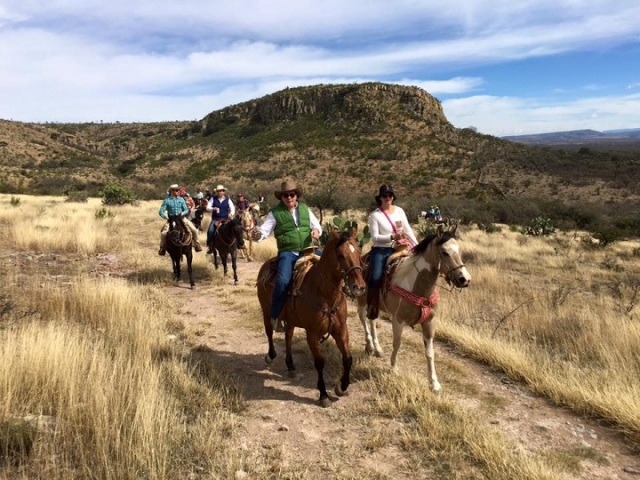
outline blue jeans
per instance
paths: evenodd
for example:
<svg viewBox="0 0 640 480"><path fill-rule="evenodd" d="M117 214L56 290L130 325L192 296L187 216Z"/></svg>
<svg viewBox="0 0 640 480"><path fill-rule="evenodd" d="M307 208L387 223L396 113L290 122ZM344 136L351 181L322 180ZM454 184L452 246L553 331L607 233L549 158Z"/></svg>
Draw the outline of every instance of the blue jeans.
<svg viewBox="0 0 640 480"><path fill-rule="evenodd" d="M209 246L213 240L215 233L216 229L215 222L216 221L212 220L211 221L208 228L207 235L207 246Z"/></svg>
<svg viewBox="0 0 640 480"><path fill-rule="evenodd" d="M272 318L278 318L286 302L289 288L293 274L293 268L295 263L300 257L297 252L283 251L278 253L278 272L272 296L270 312Z"/></svg>
<svg viewBox="0 0 640 480"><path fill-rule="evenodd" d="M371 252L369 266L369 273L367 283L368 286L372 288L379 288L387 260L395 250L390 247L372 247Z"/></svg>

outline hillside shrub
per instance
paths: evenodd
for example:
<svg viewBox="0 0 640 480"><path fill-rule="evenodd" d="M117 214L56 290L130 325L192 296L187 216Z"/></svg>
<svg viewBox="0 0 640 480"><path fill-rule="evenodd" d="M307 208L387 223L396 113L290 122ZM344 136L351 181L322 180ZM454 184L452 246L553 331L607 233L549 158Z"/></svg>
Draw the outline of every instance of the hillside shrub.
<svg viewBox="0 0 640 480"><path fill-rule="evenodd" d="M122 205L132 203L136 200L135 194L129 189L121 185L112 183L105 186L102 193L103 197L102 203L105 205Z"/></svg>
<svg viewBox="0 0 640 480"><path fill-rule="evenodd" d="M537 236L547 236L555 233L555 228L550 218L546 217L536 217L531 220L524 230L524 234L528 235Z"/></svg>
<svg viewBox="0 0 640 480"><path fill-rule="evenodd" d="M12 196L10 200L10 205L14 207L18 207L20 205L21 201L21 199L17 197L13 196Z"/></svg>

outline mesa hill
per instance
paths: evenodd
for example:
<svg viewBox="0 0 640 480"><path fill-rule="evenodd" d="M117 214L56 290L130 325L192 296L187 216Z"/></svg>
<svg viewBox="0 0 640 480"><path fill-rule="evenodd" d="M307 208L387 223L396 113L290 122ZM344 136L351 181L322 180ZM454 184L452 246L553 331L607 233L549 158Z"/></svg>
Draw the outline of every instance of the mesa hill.
<svg viewBox="0 0 640 480"><path fill-rule="evenodd" d="M380 183L392 183L400 194L423 199L446 196L483 199L534 196L570 201L625 202L640 200L640 164L634 152L567 151L517 144L477 132L471 128L458 129L449 123L438 100L420 88L377 83L340 85L320 85L288 89L212 112L199 121L125 124L30 124L0 121L0 162L4 168L0 188L6 192L28 191L50 193L73 189L94 193L111 181L131 187L141 197L160 197L168 184L177 182L192 187L224 183L232 190L269 191L285 178L295 178L310 193L333 189L348 195L371 197Z"/></svg>

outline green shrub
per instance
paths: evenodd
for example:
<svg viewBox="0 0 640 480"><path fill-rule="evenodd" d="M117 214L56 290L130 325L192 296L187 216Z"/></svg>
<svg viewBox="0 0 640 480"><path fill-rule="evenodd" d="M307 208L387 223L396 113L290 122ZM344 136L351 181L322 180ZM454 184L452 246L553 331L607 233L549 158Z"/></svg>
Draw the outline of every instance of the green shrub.
<svg viewBox="0 0 640 480"><path fill-rule="evenodd" d="M104 207L102 207L102 208L95 211L95 218L98 219L111 218L115 217L115 214L108 209Z"/></svg>
<svg viewBox="0 0 640 480"><path fill-rule="evenodd" d="M526 235L539 236L545 236L553 234L555 232L555 228L550 218L544 217L539 216L534 218L529 224L529 225L525 227L524 232Z"/></svg>
<svg viewBox="0 0 640 480"><path fill-rule="evenodd" d="M135 194L129 189L123 186L116 184L109 184L104 187L102 194L103 194L103 198L102 203L105 205L122 205L132 203L136 200Z"/></svg>
<svg viewBox="0 0 640 480"><path fill-rule="evenodd" d="M10 200L10 202L11 206L16 207L17 207L20 205L21 201L21 199L17 197L13 196L12 196Z"/></svg>

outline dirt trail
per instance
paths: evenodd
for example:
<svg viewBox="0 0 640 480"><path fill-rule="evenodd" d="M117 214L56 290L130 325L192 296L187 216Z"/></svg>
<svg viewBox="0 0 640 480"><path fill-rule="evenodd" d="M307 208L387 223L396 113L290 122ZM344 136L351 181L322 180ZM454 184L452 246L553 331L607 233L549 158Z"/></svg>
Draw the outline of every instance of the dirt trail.
<svg viewBox="0 0 640 480"><path fill-rule="evenodd" d="M306 458L307 471L300 471L300 478L431 478L428 472L412 470L409 456L393 445L372 451L366 448L367 439L371 438L372 427L389 435L402 428L400 424L388 419L375 419L375 425L371 425L371 419L349 414L353 405L367 401L357 383L351 385L349 395L338 400L327 410L317 405L316 374L308 349L293 349L298 373L295 379L289 379L284 361L284 342L281 334L276 334L277 359L269 366L263 360L268 347L262 328L238 324L239 307L258 300L255 296L240 295L234 300L234 289L254 287L260 262L248 263L238 260L239 286L234 286L231 278L200 284L195 292L189 292L184 284L166 289L179 301L186 301L180 318L196 336L198 343L209 348L215 362L236 378L247 401L247 409L243 414L244 426L234 434L239 448L246 449L266 464L272 463L271 472L301 464L299 458ZM622 439L614 430L560 408L533 394L526 388L452 351L439 342L436 346L436 363L450 361L461 365L469 382L478 387L468 394L446 392L457 402L470 408L479 405L481 398L493 397L498 399L493 413L487 416L487 422L498 428L524 450L549 451L572 448L592 452L581 462L582 470L574 479L640 479L640 461L625 447ZM351 349L354 357L364 355L364 342L359 321L350 314ZM391 351L391 330L389 322L381 321L379 326L382 345L387 353ZM419 365L400 364L400 370L426 371L426 363ZM380 368L388 368L388 357L380 360ZM440 372L443 389L447 389L447 378ZM418 332L407 330L404 337L419 336ZM295 336L303 337L303 331L296 331Z"/></svg>

